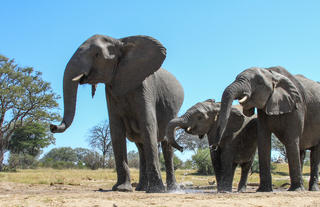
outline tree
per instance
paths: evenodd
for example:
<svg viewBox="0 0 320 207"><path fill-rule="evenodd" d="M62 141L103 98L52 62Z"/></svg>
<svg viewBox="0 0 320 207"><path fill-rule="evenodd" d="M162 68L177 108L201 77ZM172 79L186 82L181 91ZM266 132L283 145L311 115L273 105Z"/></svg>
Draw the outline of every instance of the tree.
<svg viewBox="0 0 320 207"><path fill-rule="evenodd" d="M199 137L197 136L186 133L183 129L179 129L176 133L176 137L177 143L183 147L185 151L186 150L190 150L194 152L195 154L198 149L203 149L208 148L208 141L206 137L202 138L204 139L199 139Z"/></svg>
<svg viewBox="0 0 320 207"><path fill-rule="evenodd" d="M76 163L78 160L77 154L76 154L75 150L74 150L70 147L61 147L59 148L54 148L47 153L42 159L43 160L47 160L58 161L69 162Z"/></svg>
<svg viewBox="0 0 320 207"><path fill-rule="evenodd" d="M271 136L271 138L272 150L278 153L279 155L277 159L282 158L280 159L287 160L286 151L285 147L280 141L273 133Z"/></svg>
<svg viewBox="0 0 320 207"><path fill-rule="evenodd" d="M139 168L139 153L135 151L131 150L133 151L129 151L127 155L128 163L129 167L132 168Z"/></svg>
<svg viewBox="0 0 320 207"><path fill-rule="evenodd" d="M112 145L111 141L110 128L109 124L107 120L103 121L97 125L91 128L91 130L89 132L89 136L87 140L88 140L90 146L94 149L98 149L102 154L103 163L102 167L105 168L106 166L106 160L107 156L111 157L112 151Z"/></svg>
<svg viewBox="0 0 320 207"><path fill-rule="evenodd" d="M97 169L102 166L103 162L102 163L102 158L100 154L92 150L84 148L77 148L73 149L70 147L61 147L59 148L55 148L49 151L41 160L42 165L46 167L50 167L62 169L63 168L82 168L86 167L92 169Z"/></svg>
<svg viewBox="0 0 320 207"><path fill-rule="evenodd" d="M55 144L55 140L52 133L49 133L48 128L42 123L38 123L34 122L27 125L21 126L16 128L16 130L14 131L9 143L8 149L10 150L10 153L18 154L22 153L23 154L28 154L34 157L40 154L42 149L46 147L51 144Z"/></svg>
<svg viewBox="0 0 320 207"><path fill-rule="evenodd" d="M35 71L30 67L20 67L14 63L14 60L10 60L0 54L0 170L2 170L4 154L8 149L9 141L14 131L19 127L35 122L43 122L45 123L53 121L59 121L60 118L58 114L52 111L58 107L57 99L59 98L52 90L50 84L41 78L41 72Z"/></svg>

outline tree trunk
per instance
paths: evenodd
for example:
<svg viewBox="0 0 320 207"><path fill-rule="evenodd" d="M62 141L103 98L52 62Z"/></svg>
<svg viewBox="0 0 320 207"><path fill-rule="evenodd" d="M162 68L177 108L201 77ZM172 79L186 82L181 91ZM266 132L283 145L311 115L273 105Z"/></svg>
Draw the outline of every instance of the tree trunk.
<svg viewBox="0 0 320 207"><path fill-rule="evenodd" d="M0 148L0 172L3 171L4 167L3 160L4 162L5 147L2 142L4 141L1 141Z"/></svg>

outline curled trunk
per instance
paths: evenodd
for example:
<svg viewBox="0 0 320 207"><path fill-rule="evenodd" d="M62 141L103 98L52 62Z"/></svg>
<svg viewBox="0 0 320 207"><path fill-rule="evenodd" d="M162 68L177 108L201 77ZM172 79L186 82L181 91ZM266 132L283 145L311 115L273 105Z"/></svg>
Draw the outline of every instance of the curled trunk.
<svg viewBox="0 0 320 207"><path fill-rule="evenodd" d="M224 135L226 127L228 123L228 121L232 107L232 103L234 99L243 98L240 96L243 96L244 92L244 84L240 82L236 81L235 81L226 88L222 96L221 105L221 107L217 124L217 131L213 141L212 147L216 148L220 144L221 140L221 139Z"/></svg>
<svg viewBox="0 0 320 207"><path fill-rule="evenodd" d="M176 142L175 137L175 131L177 127L186 128L187 126L187 122L185 118L181 117L173 119L168 123L168 125L166 131L166 141L173 147L182 152L183 151L183 147L182 147Z"/></svg>

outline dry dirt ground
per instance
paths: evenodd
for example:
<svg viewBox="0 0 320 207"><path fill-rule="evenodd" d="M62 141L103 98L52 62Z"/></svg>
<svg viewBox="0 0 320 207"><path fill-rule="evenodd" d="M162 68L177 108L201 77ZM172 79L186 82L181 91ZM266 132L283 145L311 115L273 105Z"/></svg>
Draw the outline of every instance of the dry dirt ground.
<svg viewBox="0 0 320 207"><path fill-rule="evenodd" d="M291 206L305 206L320 207L320 192L287 192L283 190L278 190L271 193L255 193L255 187L248 188L249 193L238 193L218 194L213 190L194 191L190 190L172 193L152 194L141 192L123 193L125 192L113 192L106 190L100 190L94 187L63 185L25 184L2 182L0 185L0 207L26 207L49 206L78 207L87 206L96 207L109 206L113 207L148 206L153 206L157 207L164 206L191 206L195 207L214 206Z"/></svg>

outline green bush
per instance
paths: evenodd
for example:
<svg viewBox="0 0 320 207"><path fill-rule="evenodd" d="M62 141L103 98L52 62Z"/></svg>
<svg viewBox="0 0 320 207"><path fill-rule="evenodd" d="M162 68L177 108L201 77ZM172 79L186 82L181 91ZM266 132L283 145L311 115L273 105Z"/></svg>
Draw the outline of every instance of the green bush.
<svg viewBox="0 0 320 207"><path fill-rule="evenodd" d="M183 164L181 168L182 169L193 169L194 168L194 164L192 160L185 160L187 161L183 162Z"/></svg>
<svg viewBox="0 0 320 207"><path fill-rule="evenodd" d="M18 168L21 169L33 169L37 167L38 166L38 162L36 158L34 156L27 154L17 154L11 153L8 160L8 168L13 170Z"/></svg>
<svg viewBox="0 0 320 207"><path fill-rule="evenodd" d="M179 159L175 154L173 158L174 170L182 168L183 164L183 161ZM160 167L161 171L165 171L166 170L165 165L165 161L162 153L160 156Z"/></svg>
<svg viewBox="0 0 320 207"><path fill-rule="evenodd" d="M207 149L198 149L195 155L192 156L192 161L193 159L194 164L197 169L198 174L205 175L213 175L214 173L214 172L210 155L210 151L207 147Z"/></svg>
<svg viewBox="0 0 320 207"><path fill-rule="evenodd" d="M63 161L57 161L53 163L51 167L55 169L69 169L76 168L76 166L73 162Z"/></svg>
<svg viewBox="0 0 320 207"><path fill-rule="evenodd" d="M87 167L93 170L95 170L99 168L103 162L102 161L102 156L98 153L93 151L89 153L84 157L84 162Z"/></svg>

